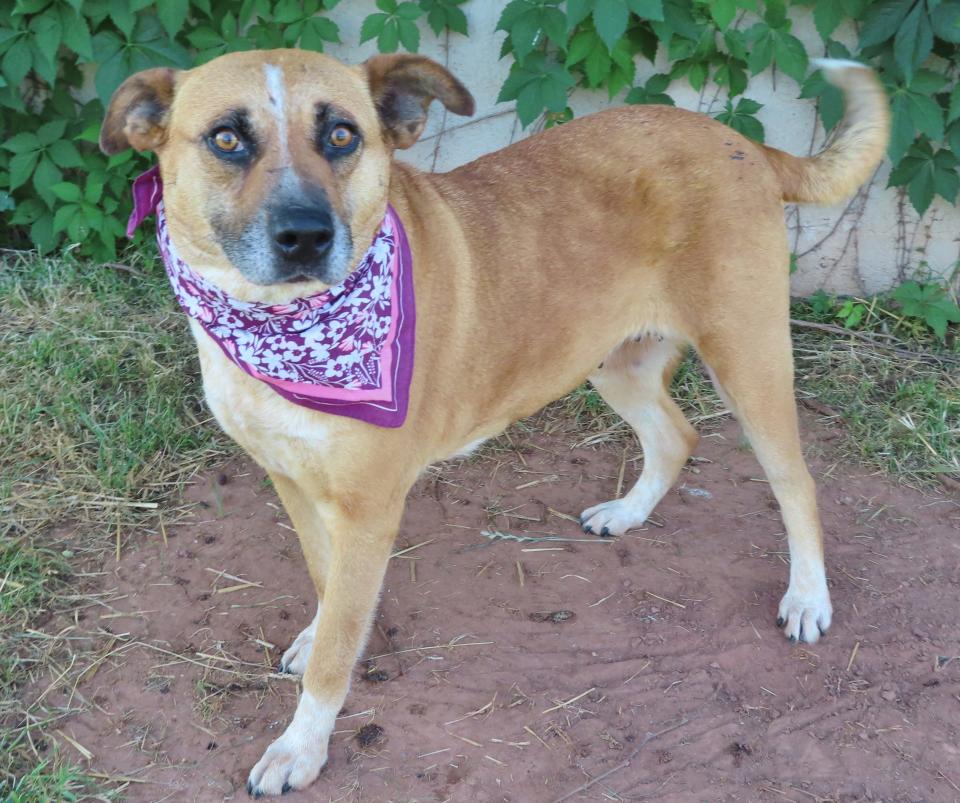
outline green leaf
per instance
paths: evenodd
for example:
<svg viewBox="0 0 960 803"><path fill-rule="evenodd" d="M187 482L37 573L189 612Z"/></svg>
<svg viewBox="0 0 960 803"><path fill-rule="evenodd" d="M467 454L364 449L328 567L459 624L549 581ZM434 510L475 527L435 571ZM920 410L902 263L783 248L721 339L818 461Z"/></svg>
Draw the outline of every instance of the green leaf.
<svg viewBox="0 0 960 803"><path fill-rule="evenodd" d="M861 27L859 45L860 49L880 44L894 36L913 5L913 0L881 0L872 4L867 11Z"/></svg>
<svg viewBox="0 0 960 803"><path fill-rule="evenodd" d="M664 9L663 0L627 0L627 4L630 10L643 20L664 21Z"/></svg>
<svg viewBox="0 0 960 803"><path fill-rule="evenodd" d="M907 94L909 112L910 117L917 129L934 140L942 140L944 131L943 124L943 110L936 101L927 96L912 92Z"/></svg>
<svg viewBox="0 0 960 803"><path fill-rule="evenodd" d="M397 20L397 24L400 40L406 50L410 52L418 52L420 41L420 34L419 29L415 23L407 19L401 18Z"/></svg>
<svg viewBox="0 0 960 803"><path fill-rule="evenodd" d="M960 119L953 122L947 129L945 133L945 140L954 153L960 153Z"/></svg>
<svg viewBox="0 0 960 803"><path fill-rule="evenodd" d="M960 81L954 87L951 93L947 118L948 123L960 118Z"/></svg>
<svg viewBox="0 0 960 803"><path fill-rule="evenodd" d="M127 0L110 0L109 5L109 16L112 23L128 38L132 35L134 27L136 23L136 18Z"/></svg>
<svg viewBox="0 0 960 803"><path fill-rule="evenodd" d="M931 26L936 37L953 44L960 44L960 3L955 0L949 0L935 7L931 7L930 18Z"/></svg>
<svg viewBox="0 0 960 803"><path fill-rule="evenodd" d="M395 18L388 18L385 22L383 29L377 39L378 49L383 53L389 53L396 52L399 46L399 42L400 36L398 22Z"/></svg>
<svg viewBox="0 0 960 803"><path fill-rule="evenodd" d="M778 67L785 73L799 83L804 80L808 64L808 57L804 46L799 39L788 33L779 30L774 32L773 40L774 56Z"/></svg>
<svg viewBox="0 0 960 803"><path fill-rule="evenodd" d="M66 120L60 119L46 123L37 130L37 137L42 146L48 146L62 137L66 127Z"/></svg>
<svg viewBox="0 0 960 803"><path fill-rule="evenodd" d="M960 323L960 308L948 294L946 288L933 284L923 284L910 280L903 283L890 293L891 298L897 302L906 316L920 319L935 332L940 339L945 339L947 322Z"/></svg>
<svg viewBox="0 0 960 803"><path fill-rule="evenodd" d="M43 213L32 225L30 231L30 237L35 246L39 249L41 253L49 253L57 245L58 239L52 229L53 216L48 213Z"/></svg>
<svg viewBox="0 0 960 803"><path fill-rule="evenodd" d="M39 157L39 152L33 150L32 152L20 153L13 156L10 160L8 168L9 170L8 189L12 191L23 185L32 175Z"/></svg>
<svg viewBox="0 0 960 803"><path fill-rule="evenodd" d="M55 164L62 168L72 168L83 167L84 163L80 154L73 142L65 139L61 139L52 143L46 151Z"/></svg>
<svg viewBox="0 0 960 803"><path fill-rule="evenodd" d="M745 35L746 40L752 44L752 48L748 51L747 62L749 71L753 75L760 73L770 65L774 56L774 48L771 28L764 22L758 22L747 31Z"/></svg>
<svg viewBox="0 0 960 803"><path fill-rule="evenodd" d="M894 59L902 71L908 83L912 80L914 72L925 60L932 50L933 44L933 34L929 19L926 13L924 3L920 2L910 12L898 29L894 41Z"/></svg>
<svg viewBox="0 0 960 803"><path fill-rule="evenodd" d="M711 16L720 30L726 29L736 16L736 4L735 0L715 0L709 4L709 9Z"/></svg>
<svg viewBox="0 0 960 803"><path fill-rule="evenodd" d="M50 187L53 194L61 200L75 203L80 201L81 197L81 192L80 187L75 184L68 182L61 182Z"/></svg>
<svg viewBox="0 0 960 803"><path fill-rule="evenodd" d="M549 111L560 113L566 109L567 92L575 83L574 78L560 64L550 61L541 53L533 53L521 63L514 64L508 77L501 89L497 102L502 102L515 99L517 103L517 114L524 128L535 120L545 108Z"/></svg>
<svg viewBox="0 0 960 803"><path fill-rule="evenodd" d="M304 48L323 52L325 42L340 43L339 28L333 20L323 17L313 17L307 21L300 39L300 46Z"/></svg>
<svg viewBox="0 0 960 803"><path fill-rule="evenodd" d="M629 17L629 10L625 0L595 0L592 16L597 33L607 47L608 51L612 50L616 43L625 33Z"/></svg>
<svg viewBox="0 0 960 803"><path fill-rule="evenodd" d="M181 30L186 19L189 6L189 0L161 0L157 5L157 15L166 32L170 38L174 38Z"/></svg>
<svg viewBox="0 0 960 803"><path fill-rule="evenodd" d="M64 8L61 15L61 21L63 32L63 44L72 50L88 62L93 60L92 40L89 27L86 18L74 11L70 11Z"/></svg>
<svg viewBox="0 0 960 803"><path fill-rule="evenodd" d="M907 186L910 201L921 216L928 209L935 195L939 194L951 203L955 202L960 186L960 176L957 172L958 161L955 155L948 149L940 149L935 154L928 140L921 140L911 147L908 153L890 173L888 186Z"/></svg>
<svg viewBox="0 0 960 803"><path fill-rule="evenodd" d="M594 0L567 0L566 7L567 28L568 32L572 32L591 12L594 6Z"/></svg>
<svg viewBox="0 0 960 803"><path fill-rule="evenodd" d="M823 40L828 40L844 16L844 10L840 2L836 0L817 0L814 12L814 22L818 32Z"/></svg>
<svg viewBox="0 0 960 803"><path fill-rule="evenodd" d="M55 64L56 60L56 55L62 39L62 28L59 15L47 14L35 17L31 20L30 27L36 47L47 60Z"/></svg>
<svg viewBox="0 0 960 803"><path fill-rule="evenodd" d="M891 99L891 125L890 138L888 146L888 154L890 159L894 164L898 163L914 140L916 128L911 118L908 99L905 92L900 92L893 95Z"/></svg>
<svg viewBox="0 0 960 803"><path fill-rule="evenodd" d="M422 16L423 12L416 3L407 1L401 3L397 6L396 15L401 19L409 21L415 20Z"/></svg>
<svg viewBox="0 0 960 803"><path fill-rule="evenodd" d="M762 124L752 115L762 107L762 105L748 98L741 98L734 108L732 101L728 100L724 111L716 115L716 119L742 134L761 143L764 141L764 130Z"/></svg>
<svg viewBox="0 0 960 803"><path fill-rule="evenodd" d="M18 133L3 143L3 147L7 150L13 153L18 154L31 152L40 149L42 145L35 133L24 131Z"/></svg>
<svg viewBox="0 0 960 803"><path fill-rule="evenodd" d="M435 34L439 36L444 29L467 35L467 19L462 10L458 8L465 0L419 0L420 8L426 13L428 23Z"/></svg>
<svg viewBox="0 0 960 803"><path fill-rule="evenodd" d="M361 44L377 37L383 32L388 15L380 13L374 13L367 16L364 20L361 26L360 39Z"/></svg>
<svg viewBox="0 0 960 803"><path fill-rule="evenodd" d="M29 71L33 63L33 57L29 42L26 38L22 37L15 40L11 46L6 50L0 63L0 68L11 86L18 87Z"/></svg>
<svg viewBox="0 0 960 803"><path fill-rule="evenodd" d="M37 192L47 205L52 208L55 203L55 198L51 190L52 186L62 181L63 175L61 170L47 157L41 157L33 174L32 183Z"/></svg>

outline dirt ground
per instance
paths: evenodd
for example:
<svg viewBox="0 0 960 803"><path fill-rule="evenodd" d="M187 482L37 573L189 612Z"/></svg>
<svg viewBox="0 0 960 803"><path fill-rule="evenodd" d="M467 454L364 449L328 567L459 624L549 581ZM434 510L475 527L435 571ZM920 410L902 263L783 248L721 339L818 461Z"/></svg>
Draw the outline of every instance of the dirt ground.
<svg viewBox="0 0 960 803"><path fill-rule="evenodd" d="M831 459L832 431L810 418L804 422L811 465L819 482L835 616L831 633L814 647L789 644L773 625L788 571L785 539L776 504L735 424L725 423L703 438L696 456L646 527L609 542L584 535L568 517L630 485L640 468L636 449L617 443L571 446L578 436L513 433L469 460L445 464L427 473L411 495L385 585L376 624L331 744L330 761L316 784L285 801L508 801L526 803L561 800L762 801L960 801L960 497L915 492ZM196 515L123 556L104 586L107 610L89 608L79 626L116 634L99 638L104 659L75 690L90 709L62 724L61 731L93 755L86 761L64 740L69 755L102 773L134 779L123 794L131 801L243 801L246 773L293 713L298 685L272 673L282 651L313 616L314 596L295 536L258 467L240 462L190 488ZM492 541L481 530L566 537L570 542Z"/></svg>

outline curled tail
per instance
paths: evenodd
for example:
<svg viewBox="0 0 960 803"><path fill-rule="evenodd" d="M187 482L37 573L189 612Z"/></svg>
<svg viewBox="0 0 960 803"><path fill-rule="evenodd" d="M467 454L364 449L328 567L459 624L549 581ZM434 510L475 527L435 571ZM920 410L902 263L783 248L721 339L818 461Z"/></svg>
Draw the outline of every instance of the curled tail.
<svg viewBox="0 0 960 803"><path fill-rule="evenodd" d="M821 59L815 62L828 81L842 90L845 103L845 113L838 136L831 145L812 157L799 157L765 146L765 154L778 176L783 188L783 199L788 202L830 204L851 196L868 177L883 157L889 137L890 113L886 94L875 73L867 66L848 60Z"/></svg>

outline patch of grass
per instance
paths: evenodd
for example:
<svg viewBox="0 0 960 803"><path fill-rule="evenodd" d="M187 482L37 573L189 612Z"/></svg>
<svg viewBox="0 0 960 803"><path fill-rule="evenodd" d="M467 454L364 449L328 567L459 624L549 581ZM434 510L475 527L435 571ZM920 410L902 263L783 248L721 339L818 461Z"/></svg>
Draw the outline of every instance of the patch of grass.
<svg viewBox="0 0 960 803"><path fill-rule="evenodd" d="M202 467L222 459L226 441L202 409L195 354L186 322L176 307L160 265L140 258L124 269L79 263L68 256L48 259L14 255L0 267L0 489L0 720L10 739L0 754L0 796L15 800L67 800L79 777L68 765L48 761L36 744L44 742L42 728L32 726L29 739L18 738L29 719L18 690L29 683L48 684L56 675L57 645L27 632L78 601L87 582L75 573L82 566L103 562L105 552L121 549L128 538L158 535L161 515L169 523L179 512L168 507L185 480Z"/></svg>
<svg viewBox="0 0 960 803"><path fill-rule="evenodd" d="M943 475L960 481L960 363L910 357L839 335L824 335L804 332L794 335L797 395L815 400L835 412L846 436L839 442L843 457L879 468L903 481L913 484L929 484ZM943 354L948 361L955 353Z"/></svg>
<svg viewBox="0 0 960 803"><path fill-rule="evenodd" d="M95 794L97 800L110 800L113 796L98 789L97 784L76 768L57 759L46 759L39 762L28 771L20 775L3 791L5 803L50 803L54 801L72 801L88 799Z"/></svg>

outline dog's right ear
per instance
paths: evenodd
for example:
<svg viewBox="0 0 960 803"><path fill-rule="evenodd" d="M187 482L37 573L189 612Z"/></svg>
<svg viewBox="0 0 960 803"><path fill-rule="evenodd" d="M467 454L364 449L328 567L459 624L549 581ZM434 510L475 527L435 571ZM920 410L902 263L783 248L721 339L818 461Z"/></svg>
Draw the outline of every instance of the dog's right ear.
<svg viewBox="0 0 960 803"><path fill-rule="evenodd" d="M131 147L140 151L156 150L166 139L167 115L174 95L177 70L169 68L154 68L137 73L125 80L112 95L101 130L99 144L105 154L112 155Z"/></svg>

